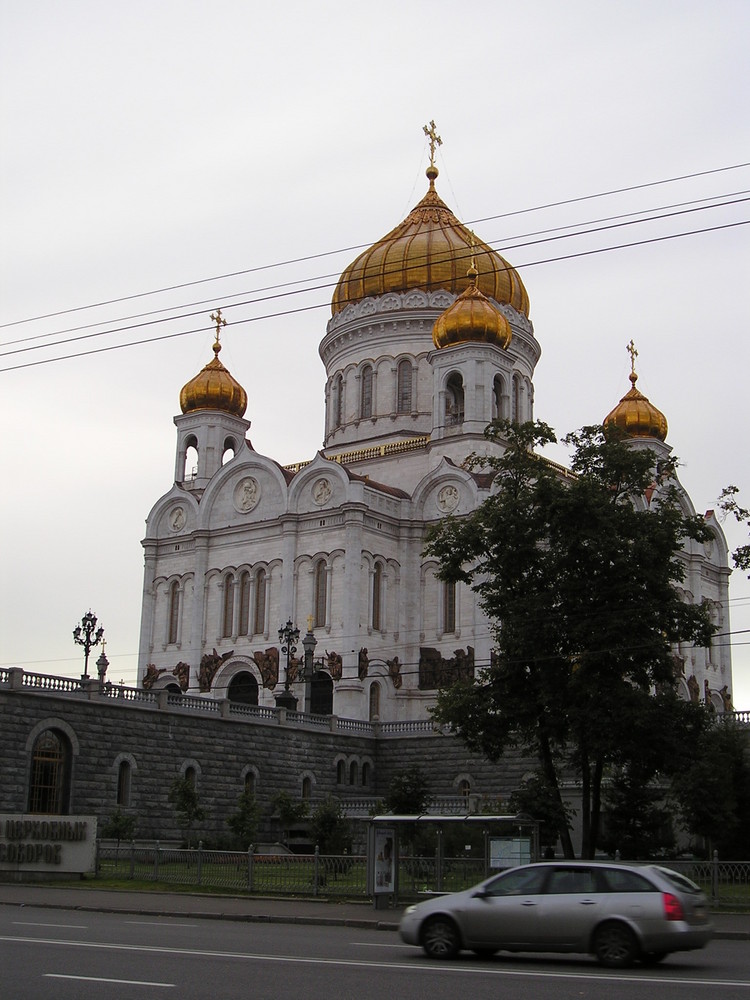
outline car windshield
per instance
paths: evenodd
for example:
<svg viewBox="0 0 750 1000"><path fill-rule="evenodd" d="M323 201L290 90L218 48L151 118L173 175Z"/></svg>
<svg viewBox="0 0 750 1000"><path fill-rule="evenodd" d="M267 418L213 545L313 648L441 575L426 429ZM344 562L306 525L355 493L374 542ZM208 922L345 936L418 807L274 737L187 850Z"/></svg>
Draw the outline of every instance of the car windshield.
<svg viewBox="0 0 750 1000"><path fill-rule="evenodd" d="M700 887L686 876L670 869L659 866L657 866L657 870L676 888L682 891L694 894L702 892Z"/></svg>

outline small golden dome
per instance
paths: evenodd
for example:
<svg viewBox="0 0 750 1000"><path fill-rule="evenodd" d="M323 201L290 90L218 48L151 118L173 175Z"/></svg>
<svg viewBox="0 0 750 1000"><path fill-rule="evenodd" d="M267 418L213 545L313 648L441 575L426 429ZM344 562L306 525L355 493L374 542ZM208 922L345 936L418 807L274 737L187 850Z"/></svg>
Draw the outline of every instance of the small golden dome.
<svg viewBox="0 0 750 1000"><path fill-rule="evenodd" d="M219 410L240 417L244 415L247 405L247 392L233 377L218 358L221 348L218 335L213 346L214 358L192 379L183 386L180 393L180 405L183 414L202 409Z"/></svg>
<svg viewBox="0 0 750 1000"><path fill-rule="evenodd" d="M332 315L336 315L350 303L389 292L403 292L413 289L428 291L443 289L458 295L462 288L467 262L473 255L478 271L477 286L484 295L500 303L510 305L525 316L530 312L528 296L518 273L488 245L479 243L472 247L473 239L471 232L458 220L438 196L435 187L438 170L432 163L426 170L430 189L403 222L353 261L342 273L332 298Z"/></svg>
<svg viewBox="0 0 750 1000"><path fill-rule="evenodd" d="M631 388L612 411L604 418L603 425L614 425L632 437L650 437L665 441L668 430L667 418L635 387L638 377L634 367L634 360L637 353L631 340L628 350L631 354L632 369L630 374Z"/></svg>
<svg viewBox="0 0 750 1000"><path fill-rule="evenodd" d="M464 342L483 342L495 344L506 350L512 338L511 328L507 319L477 287L477 270L473 265L469 271L470 284L465 290L437 319L433 328L433 341L437 349Z"/></svg>

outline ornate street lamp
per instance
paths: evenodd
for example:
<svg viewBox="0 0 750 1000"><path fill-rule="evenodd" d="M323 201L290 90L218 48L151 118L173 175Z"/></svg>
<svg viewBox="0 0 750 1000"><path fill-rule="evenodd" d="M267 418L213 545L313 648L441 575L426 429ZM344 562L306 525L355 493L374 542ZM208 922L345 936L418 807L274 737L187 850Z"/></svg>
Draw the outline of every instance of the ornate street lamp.
<svg viewBox="0 0 750 1000"><path fill-rule="evenodd" d="M312 631L312 616L308 616L308 630L302 641L304 653L303 677L305 685L305 698L304 709L308 714L311 710L312 684L314 670L314 651L317 644L317 641Z"/></svg>
<svg viewBox="0 0 750 1000"><path fill-rule="evenodd" d="M73 632L74 642L84 647L85 664L82 679L88 679L88 663L90 651L102 640L104 633L103 627L97 628L97 617L90 611L82 617L81 624L76 626Z"/></svg>
<svg viewBox="0 0 750 1000"><path fill-rule="evenodd" d="M291 694L290 687L292 681L291 672L292 660L297 650L297 643L299 639L300 631L289 618L285 625L280 626L278 633L281 653L286 656L285 680L284 691L276 696L277 705L294 711L297 707L297 699Z"/></svg>

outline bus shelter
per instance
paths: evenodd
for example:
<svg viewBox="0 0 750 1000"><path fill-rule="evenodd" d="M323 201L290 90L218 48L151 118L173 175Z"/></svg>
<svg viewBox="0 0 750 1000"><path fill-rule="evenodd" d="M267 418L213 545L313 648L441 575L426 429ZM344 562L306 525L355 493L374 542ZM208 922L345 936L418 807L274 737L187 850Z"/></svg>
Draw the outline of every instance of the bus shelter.
<svg viewBox="0 0 750 1000"><path fill-rule="evenodd" d="M371 817L368 829L368 893L373 897L375 908L386 908L398 901L433 893L460 891L504 869L539 859L539 822L526 815L467 814L463 815L386 815Z"/></svg>

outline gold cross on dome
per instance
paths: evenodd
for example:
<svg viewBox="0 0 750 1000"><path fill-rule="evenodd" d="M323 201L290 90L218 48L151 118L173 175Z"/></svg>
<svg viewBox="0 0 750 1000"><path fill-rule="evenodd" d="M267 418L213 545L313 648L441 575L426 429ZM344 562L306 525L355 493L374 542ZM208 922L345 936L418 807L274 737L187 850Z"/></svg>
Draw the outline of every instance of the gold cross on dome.
<svg viewBox="0 0 750 1000"><path fill-rule="evenodd" d="M216 330L216 341L219 342L220 333L221 327L227 325L227 321L222 316L220 307L216 312L211 314L210 319L215 324Z"/></svg>
<svg viewBox="0 0 750 1000"><path fill-rule="evenodd" d="M633 339L632 339L626 347L626 349L631 356L631 374L635 374L635 359L638 355L638 352L635 347Z"/></svg>
<svg viewBox="0 0 750 1000"><path fill-rule="evenodd" d="M430 165L435 166L435 156L436 146L442 145L442 141L441 137L437 135L435 121L431 120L428 127L427 125L423 126L424 134L430 139Z"/></svg>

